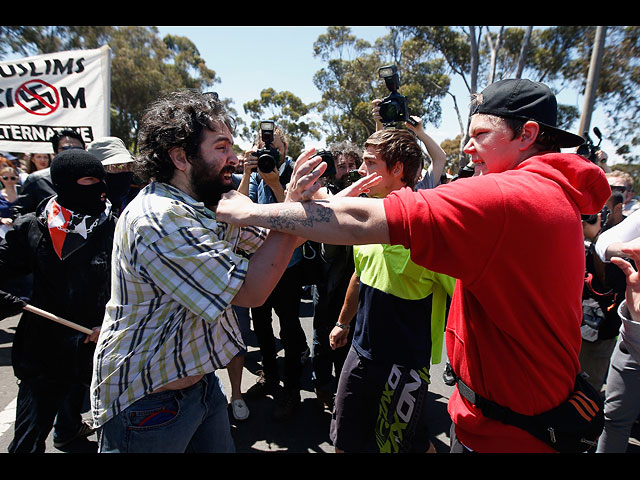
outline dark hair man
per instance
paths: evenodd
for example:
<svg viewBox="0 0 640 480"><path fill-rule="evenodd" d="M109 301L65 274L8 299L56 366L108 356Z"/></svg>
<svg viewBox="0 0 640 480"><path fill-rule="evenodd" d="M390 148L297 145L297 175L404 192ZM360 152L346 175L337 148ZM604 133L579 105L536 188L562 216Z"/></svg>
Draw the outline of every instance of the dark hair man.
<svg viewBox="0 0 640 480"><path fill-rule="evenodd" d="M354 269L353 250L351 246L325 244L314 244L321 261L320 274L313 290L313 341L312 358L314 391L322 408L332 411L337 382L349 348L332 349L330 343L330 333L338 319ZM353 182L348 178L351 171L357 171L362 162L362 149L347 140L328 146L334 158L335 174L324 177L327 193L337 194Z"/></svg>
<svg viewBox="0 0 640 480"><path fill-rule="evenodd" d="M301 359L308 355L309 350L299 314L302 295L303 272L302 249L298 248L294 251L287 268L273 291L264 304L251 309L251 317L262 358L262 369L256 382L244 395L248 398L258 398L273 394L276 401L271 417L277 421L285 421L293 418L301 403L301 381L303 369ZM289 142L285 133L279 128L274 127L272 147L278 152L277 159L271 171L262 171L258 166L258 157L255 153L266 146L261 134L256 140L254 147L245 153L245 167L238 190L256 202L261 204L282 202L285 198L285 188L293 173L294 160L287 155ZM282 378L283 389L279 390L281 377L278 362L278 351L273 326L273 312L278 316L280 328L279 334L284 352L284 366Z"/></svg>
<svg viewBox="0 0 640 480"><path fill-rule="evenodd" d="M492 83L478 97L472 108L469 130L470 139L464 149L474 163L478 175L428 190L399 190L382 199L356 198L262 206L250 204L237 195L229 195L218 204L217 216L232 223L263 225L317 241L350 244L397 243L411 250L411 259L417 264L457 279L446 330L447 352L456 375L475 393L526 416L544 412L564 402L572 391L579 369L581 301L585 265L584 246L580 213L594 214L599 212L611 193L603 170L578 155L561 153L560 148L578 146L583 138L557 128L557 102L548 86L523 79L510 79ZM551 452L550 446L521 429L486 417L479 408L462 396L458 387L452 394L448 408L453 422L452 452L462 447L479 452Z"/></svg>
<svg viewBox="0 0 640 480"><path fill-rule="evenodd" d="M583 292L583 320L581 328L583 339L579 358L582 370L586 375L587 380L599 393L605 383L612 353L620 330L621 320L618 314L618 308L623 299L626 286L625 274L614 264L602 261L595 251L596 241L603 233L622 222L625 218L623 213L624 203L623 193L615 190L607 173L612 193L601 213L597 215L586 217L582 224L585 238L586 260L585 286Z"/></svg>
<svg viewBox="0 0 640 480"><path fill-rule="evenodd" d="M275 232L268 235L260 228L235 228L217 221L212 209L223 193L233 188L232 176L237 164L232 135L234 125L223 104L213 96L191 91L178 91L154 102L143 115L139 137L140 156L134 168L141 180L150 182L124 210L119 220L114 239L113 286L95 356L91 393L92 411L95 425L100 427L99 452L234 452L227 410L227 400L214 370L224 367L244 347L231 304L250 307L262 304L282 274L299 239Z"/></svg>

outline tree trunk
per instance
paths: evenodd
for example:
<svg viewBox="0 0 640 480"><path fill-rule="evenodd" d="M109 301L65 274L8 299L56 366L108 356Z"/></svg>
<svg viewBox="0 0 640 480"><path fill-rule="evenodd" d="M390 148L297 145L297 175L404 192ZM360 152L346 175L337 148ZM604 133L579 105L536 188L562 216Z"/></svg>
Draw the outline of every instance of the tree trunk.
<svg viewBox="0 0 640 480"><path fill-rule="evenodd" d="M530 44L530 40L533 27L529 25L526 30L524 35L516 71L515 78L521 78L526 62L526 57L527 57Z"/></svg>

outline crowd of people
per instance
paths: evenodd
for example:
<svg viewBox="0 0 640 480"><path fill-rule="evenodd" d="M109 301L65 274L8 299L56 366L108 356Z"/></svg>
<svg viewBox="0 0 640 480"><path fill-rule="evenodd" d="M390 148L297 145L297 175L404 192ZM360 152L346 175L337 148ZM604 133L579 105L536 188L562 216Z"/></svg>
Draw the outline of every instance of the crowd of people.
<svg viewBox="0 0 640 480"><path fill-rule="evenodd" d="M466 152L475 173L452 178L445 171L446 155L415 116L403 126L382 124L377 99L371 105L377 129L361 147L347 141L328 146L329 160L310 149L295 159L288 156L289 139L276 125L271 138L258 131L253 146L241 155L234 152L235 122L216 95L188 90L170 93L151 104L142 118L135 157L117 137L99 138L88 144L73 130L62 131L52 139L53 154L1 155L3 239L0 243L0 318L21 314L12 348L12 363L19 387L12 452L43 452L51 431L57 448L97 432L98 452L235 452L229 415L241 422L249 418L251 400L267 396L275 399L274 422L298 422L304 359L311 357L314 391L320 405L331 412L330 439L336 452L435 452L426 408L432 365L448 360L454 391L449 400L450 452L562 452L553 432L542 435L528 425L582 394L604 424L584 450L624 451L640 409L637 398L640 351L640 281L634 266L640 255L640 219L631 176L561 150L577 148L584 139L558 128L555 95L543 84L518 79L495 82L473 98ZM244 363L250 331L254 332L262 362L255 385L242 392ZM314 310L312 342L308 342L300 321L300 302L310 284ZM225 393L219 376L226 370L232 390ZM67 320L65 324L49 319L37 309ZM283 369L278 360L278 339L283 348ZM281 330L274 332L274 312Z"/></svg>

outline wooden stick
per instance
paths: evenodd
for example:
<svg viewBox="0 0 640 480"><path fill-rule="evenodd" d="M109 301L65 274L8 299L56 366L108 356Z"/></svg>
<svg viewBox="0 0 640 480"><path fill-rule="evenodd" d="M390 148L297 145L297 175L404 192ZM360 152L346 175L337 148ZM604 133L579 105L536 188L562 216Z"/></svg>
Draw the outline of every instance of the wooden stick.
<svg viewBox="0 0 640 480"><path fill-rule="evenodd" d="M31 312L56 322L77 330L81 332L85 333L89 335L93 333L92 330L72 322L71 322L53 314L38 308L27 304L23 308L23 309Z"/></svg>

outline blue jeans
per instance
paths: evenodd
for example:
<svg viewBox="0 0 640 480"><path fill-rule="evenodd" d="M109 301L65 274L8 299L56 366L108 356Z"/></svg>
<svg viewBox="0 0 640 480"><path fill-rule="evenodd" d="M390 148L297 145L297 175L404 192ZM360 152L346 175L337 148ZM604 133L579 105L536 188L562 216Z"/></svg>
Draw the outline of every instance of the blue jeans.
<svg viewBox="0 0 640 480"><path fill-rule="evenodd" d="M74 435L80 427L82 420L81 412L82 393L87 387L82 385L66 384L58 381L41 378L22 379L19 384L14 432L14 438L8 448L9 453L44 453L46 447L45 442L55 424L54 439L59 440L61 436L65 437Z"/></svg>
<svg viewBox="0 0 640 480"><path fill-rule="evenodd" d="M148 395L137 401L104 424L99 433L99 453L235 453L227 410L227 401L218 377L214 372L204 376L202 380L190 387L180 390L170 390Z"/></svg>

